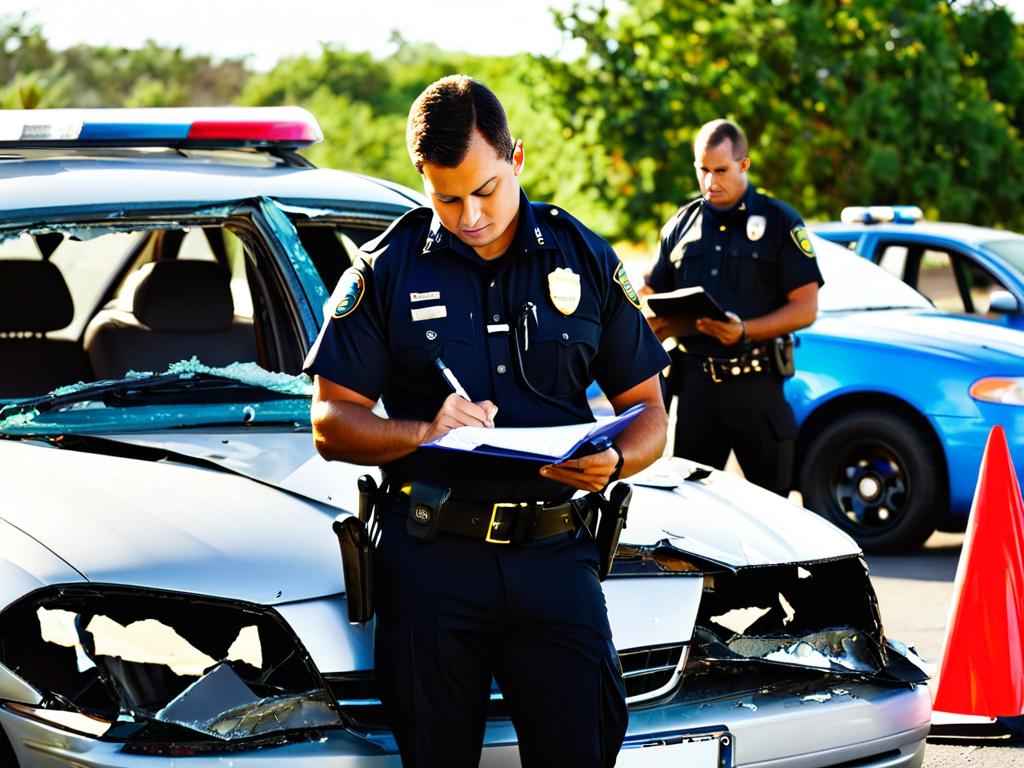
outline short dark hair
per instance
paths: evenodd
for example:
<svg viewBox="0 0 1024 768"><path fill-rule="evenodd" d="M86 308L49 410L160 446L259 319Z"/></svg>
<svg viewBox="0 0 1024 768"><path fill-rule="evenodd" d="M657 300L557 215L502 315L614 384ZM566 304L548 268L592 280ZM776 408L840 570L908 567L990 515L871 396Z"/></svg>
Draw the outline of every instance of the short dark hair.
<svg viewBox="0 0 1024 768"><path fill-rule="evenodd" d="M747 140L742 130L733 122L723 119L717 119L704 124L698 132L694 140L694 149L701 144L712 149L727 140L732 144L734 160L741 161L748 156L749 149Z"/></svg>
<svg viewBox="0 0 1024 768"><path fill-rule="evenodd" d="M501 158L511 161L514 147L504 109L495 94L480 82L466 75L451 75L433 82L415 100L410 110L406 133L408 153L418 172L422 172L424 163L452 169L461 163L468 151L473 129L477 129Z"/></svg>

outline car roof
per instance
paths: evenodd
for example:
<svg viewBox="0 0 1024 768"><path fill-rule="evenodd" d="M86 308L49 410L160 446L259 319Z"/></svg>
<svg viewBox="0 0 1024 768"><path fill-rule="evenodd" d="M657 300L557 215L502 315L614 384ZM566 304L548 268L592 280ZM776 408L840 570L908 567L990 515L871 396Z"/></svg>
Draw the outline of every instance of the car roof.
<svg viewBox="0 0 1024 768"><path fill-rule="evenodd" d="M944 239L960 241L976 245L995 240L1024 239L1023 235L1011 231L953 222L919 221L912 223L896 223L892 222L867 224L835 222L820 223L811 225L812 230L826 237L830 234L841 234L859 235L869 232L875 232L898 235L914 234L939 237Z"/></svg>
<svg viewBox="0 0 1024 768"><path fill-rule="evenodd" d="M257 197L269 197L300 205L336 204L348 200L361 210L377 210L394 215L422 203L414 191L389 182L344 171L290 165L251 151L188 153L165 150L151 151L33 153L29 152L0 156L0 221L17 221L35 218L37 214L57 215L83 210L141 210L149 208L187 207L224 204Z"/></svg>

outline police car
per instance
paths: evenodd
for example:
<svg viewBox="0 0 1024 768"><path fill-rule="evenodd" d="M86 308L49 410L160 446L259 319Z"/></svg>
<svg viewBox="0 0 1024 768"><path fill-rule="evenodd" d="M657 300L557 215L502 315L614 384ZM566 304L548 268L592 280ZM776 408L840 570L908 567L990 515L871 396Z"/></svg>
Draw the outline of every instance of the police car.
<svg viewBox="0 0 1024 768"><path fill-rule="evenodd" d="M939 307L955 314L984 319L1015 328L1024 328L1024 236L1013 232L959 223L927 221L918 206L859 206L845 208L841 213L841 221L814 225L812 230L823 238L843 245L879 265L929 298Z"/></svg>
<svg viewBox="0 0 1024 768"><path fill-rule="evenodd" d="M321 137L316 121L301 109L42 111L0 113L0 511L0 765L122 766L187 765L398 766L399 758L373 689L372 624L349 625L341 563L331 523L356 509L356 479L366 468L323 461L313 450L309 421L310 383L299 370L320 325L331 288L358 248L421 199L416 193L383 181L309 166L297 151ZM662 460L636 479L631 518L605 591L632 714L619 765L762 766L918 766L929 727L930 701L918 658L885 635L858 545L823 519L732 477L679 460ZM495 688L482 765L518 765L514 730Z"/></svg>

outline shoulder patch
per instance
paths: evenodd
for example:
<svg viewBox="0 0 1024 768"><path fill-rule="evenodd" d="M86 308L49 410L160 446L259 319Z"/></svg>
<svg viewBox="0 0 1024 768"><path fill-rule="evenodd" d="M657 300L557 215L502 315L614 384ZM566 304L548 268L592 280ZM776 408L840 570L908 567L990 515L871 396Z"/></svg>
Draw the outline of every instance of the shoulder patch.
<svg viewBox="0 0 1024 768"><path fill-rule="evenodd" d="M345 317L352 313L358 307L365 292L366 284L364 276L357 267L353 266L345 270L340 279L336 293L341 295L341 299L335 308L333 314L333 319L337 320Z"/></svg>
<svg viewBox="0 0 1024 768"><path fill-rule="evenodd" d="M626 297L637 309L641 308L640 300L629 279L625 268L620 259L614 275L614 281L620 285Z"/></svg>
<svg viewBox="0 0 1024 768"><path fill-rule="evenodd" d="M808 233L806 226L799 224L791 229L791 236L794 242L803 254L810 258L815 258L815 252Z"/></svg>

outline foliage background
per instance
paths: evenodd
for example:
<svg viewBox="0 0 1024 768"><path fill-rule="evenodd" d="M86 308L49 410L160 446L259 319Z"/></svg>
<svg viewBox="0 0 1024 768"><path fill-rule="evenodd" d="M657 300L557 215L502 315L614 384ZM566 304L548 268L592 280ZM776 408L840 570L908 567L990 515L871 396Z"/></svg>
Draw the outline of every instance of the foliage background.
<svg viewBox="0 0 1024 768"><path fill-rule="evenodd" d="M696 191L690 143L699 124L722 115L737 120L751 137L752 179L759 186L795 205L808 219L831 219L847 204L917 203L929 216L1024 230L1024 37L1021 25L992 0L640 0L583 0L567 13L553 14L552 21L583 50L576 57L480 57L394 39L395 53L383 59L325 44L318 54L282 60L269 72L253 72L244 60L219 60L149 43L136 50L82 45L55 51L29 17L0 19L0 106L11 108L241 104L299 104L319 118L327 139L306 153L316 163L386 177L418 188L420 182L405 153L404 134L407 107L426 84L447 73L466 72L488 84L504 102L513 131L527 146L526 188L533 198L563 204L609 238L652 241L665 218Z"/></svg>

